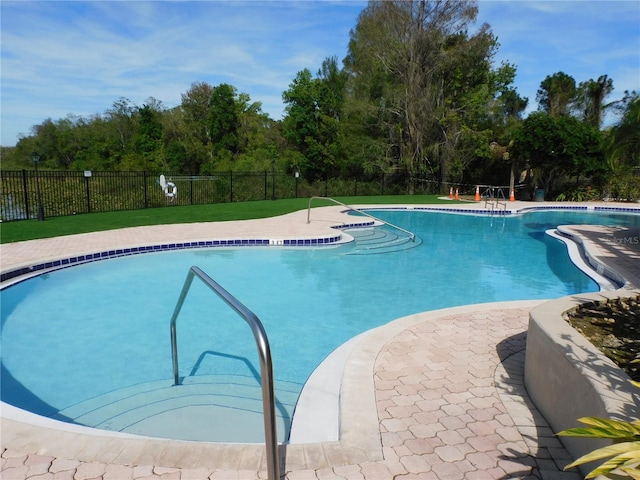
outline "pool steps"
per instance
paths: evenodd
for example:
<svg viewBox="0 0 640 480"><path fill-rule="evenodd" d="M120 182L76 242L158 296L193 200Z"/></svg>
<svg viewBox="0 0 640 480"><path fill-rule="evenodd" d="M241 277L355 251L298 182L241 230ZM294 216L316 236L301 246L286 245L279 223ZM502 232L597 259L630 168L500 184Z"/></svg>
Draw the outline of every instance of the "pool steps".
<svg viewBox="0 0 640 480"><path fill-rule="evenodd" d="M407 235L395 231L385 227L367 227L363 228L348 229L348 233L354 238L353 249L344 254L347 255L379 254L396 252L414 248L422 244L422 240L417 237L413 239Z"/></svg>
<svg viewBox="0 0 640 480"><path fill-rule="evenodd" d="M256 378L236 375L205 375L185 378L180 386L174 386L171 379L143 383L103 394L59 411L54 418L96 428L139 435L198 441L219 442L260 443L264 442L261 387ZM290 421L301 386L295 383L276 381L276 418L279 441L283 441L288 437ZM215 430L210 426L225 425L232 427L226 430ZM234 422L227 422L231 416Z"/></svg>

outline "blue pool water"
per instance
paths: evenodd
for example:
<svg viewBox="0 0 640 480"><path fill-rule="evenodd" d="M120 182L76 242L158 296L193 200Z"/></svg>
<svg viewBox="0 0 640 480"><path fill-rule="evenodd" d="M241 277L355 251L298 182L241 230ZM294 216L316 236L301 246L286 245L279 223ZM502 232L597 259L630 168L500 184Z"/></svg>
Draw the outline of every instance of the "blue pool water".
<svg viewBox="0 0 640 480"><path fill-rule="evenodd" d="M352 255L355 245L318 248L275 248L201 249L131 256L64 269L22 282L2 290L2 401L48 416L104 428L161 436L149 420L133 419L117 421L113 413L97 415L108 405L133 412L142 408L138 405L120 406L121 397L132 398L171 384L172 374L169 321L189 268L196 264L261 318L270 340L279 410L286 433L298 393L315 367L334 349L357 334L400 317L422 311L467 304L524 299L544 299L597 290L597 285L570 262L564 244L544 234L545 230L561 224L599 224L640 226L640 216L586 212L537 212L515 217L491 217L424 212L378 211L374 215L416 233L422 243L418 247L389 253ZM242 406L248 387L254 388L259 367L255 344L246 324L198 281L194 283L177 323L181 374L187 383L231 383L235 388L221 396L241 402L231 409L252 410ZM154 400L159 409L146 417L167 415L166 398ZM215 441L250 441L227 431ZM203 391L194 395L198 407L208 394ZM179 438L212 439L181 432ZM241 419L231 431L245 430ZM256 426L261 436L261 419ZM169 388L163 395L174 395Z"/></svg>

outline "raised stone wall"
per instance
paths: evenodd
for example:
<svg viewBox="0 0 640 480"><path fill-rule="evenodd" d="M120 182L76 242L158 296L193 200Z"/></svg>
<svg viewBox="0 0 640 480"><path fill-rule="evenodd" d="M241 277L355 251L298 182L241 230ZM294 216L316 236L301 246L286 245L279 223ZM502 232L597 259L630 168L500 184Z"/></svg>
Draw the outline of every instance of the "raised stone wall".
<svg viewBox="0 0 640 480"><path fill-rule="evenodd" d="M634 296L638 295L638 291L619 290L571 296L545 303L531 310L527 340L525 370L525 385L531 398L555 432L579 426L578 418L589 416L628 420L640 418L640 401L637 390L631 383L627 374L604 355L584 337L565 321L562 314L582 303ZM574 459L603 446L610 444L607 440L560 437ZM582 472L588 471L587 465Z"/></svg>

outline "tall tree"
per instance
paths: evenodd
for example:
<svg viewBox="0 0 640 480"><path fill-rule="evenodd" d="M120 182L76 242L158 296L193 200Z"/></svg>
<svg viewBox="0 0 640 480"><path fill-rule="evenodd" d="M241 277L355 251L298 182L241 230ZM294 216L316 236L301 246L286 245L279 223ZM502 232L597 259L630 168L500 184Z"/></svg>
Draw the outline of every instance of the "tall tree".
<svg viewBox="0 0 640 480"><path fill-rule="evenodd" d="M205 82L194 82L186 93L182 94L180 109L182 113L182 118L175 118L174 125L178 128L176 137L181 143L186 155L185 163L190 174L199 174L202 165L213 161L213 153L209 119L210 115L210 101L214 87Z"/></svg>
<svg viewBox="0 0 640 480"><path fill-rule="evenodd" d="M570 76L562 72L558 72L550 76L547 76L541 83L539 90L538 88L536 99L539 105L539 110L547 113L552 116L568 116L571 112L572 104L576 95L576 87L575 80Z"/></svg>
<svg viewBox="0 0 640 480"><path fill-rule="evenodd" d="M607 136L605 145L609 160L610 165L612 169L623 169L640 168L640 94L634 92L626 92L625 97L619 106L622 110L622 116L619 122L611 128Z"/></svg>
<svg viewBox="0 0 640 480"><path fill-rule="evenodd" d="M640 95L634 91L625 93L625 97L615 106L622 111L622 116L618 123L611 128L606 138L605 147L608 158L608 180L607 191L612 197L627 200L640 200Z"/></svg>
<svg viewBox="0 0 640 480"><path fill-rule="evenodd" d="M125 157L126 161L121 164L120 168L126 170L156 170L165 167L162 149L163 131L161 120L162 112L155 109L158 107L151 102L149 104L145 104L138 109L137 121L138 125L137 130L132 139L133 147L133 153Z"/></svg>
<svg viewBox="0 0 640 480"><path fill-rule="evenodd" d="M337 174L342 156L342 148L339 140L347 76L344 71L339 69L336 57L324 59L315 79L307 68L299 72L287 91L283 92L283 100L286 105L286 116L283 122L283 135L299 150L303 158L302 164L297 165L307 180L312 181L331 177Z"/></svg>
<svg viewBox="0 0 640 480"><path fill-rule="evenodd" d="M129 99L122 97L113 103L112 108L108 109L105 114L111 126L114 128L117 141L121 155L125 153L129 147L129 142L134 133L134 118L137 108Z"/></svg>
<svg viewBox="0 0 640 480"><path fill-rule="evenodd" d="M604 114L608 105L604 103L607 97L613 90L613 81L606 75L602 75L596 80L591 79L585 82L581 82L577 88L575 101L577 110L580 118L597 128L601 127Z"/></svg>
<svg viewBox="0 0 640 480"><path fill-rule="evenodd" d="M214 88L209 84L205 82L195 82L187 92L181 95L181 108L185 118L185 122L190 131L191 135L197 138L204 146L211 142L210 127L208 120L210 115L210 101Z"/></svg>
<svg viewBox="0 0 640 480"><path fill-rule="evenodd" d="M288 90L283 93L283 100L286 105L285 109L286 115L283 122L283 134L287 140L299 150L306 163L300 166L303 174L309 182L322 177L323 170L323 160L321 150L319 146L319 122L320 114L318 105L317 84L313 79L310 70L305 69L297 73L296 77L289 86Z"/></svg>
<svg viewBox="0 0 640 480"><path fill-rule="evenodd" d="M209 101L209 129L212 143L217 154L227 156L237 153L239 146L238 132L240 125L238 107L236 101L236 89L229 84L223 83L214 88Z"/></svg>
<svg viewBox="0 0 640 480"><path fill-rule="evenodd" d="M553 193L563 175L593 174L603 167L600 131L588 124L569 116L553 116L545 112L536 112L530 115L524 121L514 136L513 154L522 160L528 162L533 171L538 187L542 187L547 195Z"/></svg>
<svg viewBox="0 0 640 480"><path fill-rule="evenodd" d="M514 88L505 88L505 90L501 92L498 99L501 117L505 122L509 119L516 118L520 119L521 118L528 104L528 98L520 96Z"/></svg>
<svg viewBox="0 0 640 480"><path fill-rule="evenodd" d="M324 159L323 173L325 178L335 176L343 159L343 153L340 138L341 124L343 116L344 101L347 78L346 72L340 69L336 57L331 57L324 60L317 74L316 82L317 86L318 106L320 116L318 126L319 141L322 146L322 152Z"/></svg>
<svg viewBox="0 0 640 480"><path fill-rule="evenodd" d="M462 162L458 167L463 168L469 157L458 156L461 151L473 152L481 140L476 125L480 111L485 108L496 87L491 74L491 59L497 47L497 43L488 26L484 24L475 35L468 35L467 26L476 20L477 10L476 2L439 0L435 1L398 1L372 1L360 15L356 28L352 31L345 66L350 74L353 94L361 100L351 103L360 109L360 115L379 133L385 135L386 145L382 150L390 167L407 174L409 192L413 187L413 180L424 175L433 176L438 174L441 181L448 179L448 171L457 160Z"/></svg>

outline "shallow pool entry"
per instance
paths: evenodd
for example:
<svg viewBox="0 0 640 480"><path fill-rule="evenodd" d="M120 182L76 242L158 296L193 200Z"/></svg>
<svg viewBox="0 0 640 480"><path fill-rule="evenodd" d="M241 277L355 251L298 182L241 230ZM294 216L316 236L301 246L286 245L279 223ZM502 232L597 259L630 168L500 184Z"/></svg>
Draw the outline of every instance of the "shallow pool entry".
<svg viewBox="0 0 640 480"><path fill-rule="evenodd" d="M416 237L412 237L407 234L386 226L380 226L378 227L354 228L345 231L355 239L349 251L345 252L345 255L366 255L390 253L398 252L418 247L422 244L422 240Z"/></svg>
<svg viewBox="0 0 640 480"><path fill-rule="evenodd" d="M221 441L237 443L264 443L264 429L262 409L261 387L258 378L234 375L187 377L178 387L169 381L163 380L143 383L106 393L61 410L53 418L77 424L126 433L182 440L203 441ZM278 382L275 387L277 394L276 407L278 439L281 443L288 438L291 421L291 416L300 391L300 385Z"/></svg>
<svg viewBox="0 0 640 480"><path fill-rule="evenodd" d="M189 440L231 442L264 442L258 354L246 324L201 285L192 286L180 315L178 337L182 385L174 387L169 326L171 315L190 267L196 264L257 315L265 326L272 352L279 440L287 439L298 396L313 370L337 347L362 332L412 313L474 303L551 298L597 290L597 285L569 261L565 245L543 233L551 225L591 223L640 226L640 215L611 215L582 212L539 212L511 218L400 211L376 211L376 216L417 233L416 243L386 228L348 230L357 240L347 245L318 248L243 247L188 250L124 257L60 270L15 284L1 291L2 328L0 389L2 401L42 415L83 425L143 435Z"/></svg>

